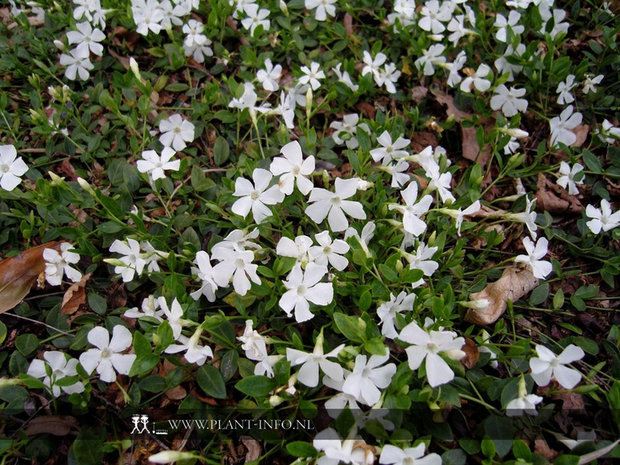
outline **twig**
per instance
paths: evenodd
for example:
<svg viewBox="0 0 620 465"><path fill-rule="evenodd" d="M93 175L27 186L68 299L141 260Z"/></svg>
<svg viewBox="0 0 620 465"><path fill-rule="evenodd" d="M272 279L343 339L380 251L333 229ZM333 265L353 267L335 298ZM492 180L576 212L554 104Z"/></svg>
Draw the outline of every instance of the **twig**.
<svg viewBox="0 0 620 465"><path fill-rule="evenodd" d="M6 313L7 316L11 316L20 319L33 323L42 325L57 332L67 336L74 337L75 337L75 335L64 331L54 327L46 323L26 317L20 315L14 314Z"/></svg>

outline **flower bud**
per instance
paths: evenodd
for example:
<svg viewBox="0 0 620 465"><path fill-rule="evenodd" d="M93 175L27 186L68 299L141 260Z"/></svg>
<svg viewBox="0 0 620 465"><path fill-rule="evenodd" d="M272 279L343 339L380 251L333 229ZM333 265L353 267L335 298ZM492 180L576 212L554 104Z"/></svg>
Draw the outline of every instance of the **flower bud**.
<svg viewBox="0 0 620 465"><path fill-rule="evenodd" d="M92 195L96 194L94 190L90 184L84 179L78 176L77 180L78 184L85 190Z"/></svg>
<svg viewBox="0 0 620 465"><path fill-rule="evenodd" d="M54 186L61 186L64 181L64 177L61 177L50 171L48 173L51 179L51 185Z"/></svg>
<svg viewBox="0 0 620 465"><path fill-rule="evenodd" d="M150 456L148 460L152 463L163 464L173 463L182 460L186 460L198 458L197 457L194 452L185 452L170 450L166 450Z"/></svg>
<svg viewBox="0 0 620 465"><path fill-rule="evenodd" d="M129 61L129 65L130 69L136 78L140 82L142 82L142 78L140 72L138 64L134 58L130 57Z"/></svg>
<svg viewBox="0 0 620 465"><path fill-rule="evenodd" d="M276 407L281 404L284 400L282 397L276 395L272 395L269 399L269 403L271 407Z"/></svg>
<svg viewBox="0 0 620 465"><path fill-rule="evenodd" d="M525 131L518 128L503 128L499 131L503 132L511 137L514 137L518 139L524 138L529 136L529 133Z"/></svg>

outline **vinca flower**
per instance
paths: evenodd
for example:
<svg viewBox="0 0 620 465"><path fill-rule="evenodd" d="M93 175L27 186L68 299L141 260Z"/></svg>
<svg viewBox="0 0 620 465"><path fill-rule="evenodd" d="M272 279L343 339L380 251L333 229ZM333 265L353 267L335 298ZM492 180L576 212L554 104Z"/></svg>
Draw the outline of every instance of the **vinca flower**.
<svg viewBox="0 0 620 465"><path fill-rule="evenodd" d="M403 311L411 311L416 297L416 294L408 294L404 291L401 291L396 298L391 292L390 295L390 300L387 302L383 302L377 309L377 314L380 319L381 330L381 334L391 339L397 338L398 334L395 328L395 318L397 313L399 314Z"/></svg>
<svg viewBox="0 0 620 465"><path fill-rule="evenodd" d="M13 145L0 145L0 187L7 191L11 191L20 184L22 180L21 177L28 171L28 167L21 157L17 157L17 151Z"/></svg>
<svg viewBox="0 0 620 465"><path fill-rule="evenodd" d="M164 310L160 308L159 300L154 297L153 295L149 295L147 298L143 299L141 306L141 311L136 307L127 310L123 313L123 317L132 318L151 317L160 322L164 321L163 320L162 315L164 315Z"/></svg>
<svg viewBox="0 0 620 465"><path fill-rule="evenodd" d="M597 92L597 85L601 83L604 77L605 76L601 74L594 77L591 75L586 75L584 79L583 86L583 94L589 94L590 92L595 93Z"/></svg>
<svg viewBox="0 0 620 465"><path fill-rule="evenodd" d="M76 24L77 30L72 30L67 33L67 39L69 44L77 44L76 49L76 55L86 57L88 57L90 52L98 56L102 56L103 52L103 46L98 43L107 38L99 28L93 28L89 22L81 22Z"/></svg>
<svg viewBox="0 0 620 465"><path fill-rule="evenodd" d="M517 397L508 402L506 406L506 414L511 417L518 416L522 416L524 412L532 416L537 416L536 405L542 402L543 398L533 394L527 394L527 388L525 383L525 379L522 374L519 380L518 393Z"/></svg>
<svg viewBox="0 0 620 465"><path fill-rule="evenodd" d="M571 74L567 76L566 81L560 82L556 89L556 93L559 93L558 97L557 102L562 105L574 102L574 97L570 92L577 84L575 81L575 76Z"/></svg>
<svg viewBox="0 0 620 465"><path fill-rule="evenodd" d="M213 277L216 284L221 287L227 287L231 280L236 293L242 296L246 295L251 287L251 281L260 286L261 281L257 274L258 265L252 263L254 256L252 251L238 250L224 247L212 248L212 258L220 261L213 268Z"/></svg>
<svg viewBox="0 0 620 465"><path fill-rule="evenodd" d="M109 248L110 252L117 253L123 255L119 259L121 263L115 266L114 273L120 273L124 282L129 282L133 280L135 273L141 275L147 262L142 256L139 243L135 240L128 237L126 241L115 240Z"/></svg>
<svg viewBox="0 0 620 465"><path fill-rule="evenodd" d="M241 23L244 28L250 30L250 35L254 36L255 31L258 26L262 26L264 33L270 29L270 20L268 18L270 13L268 9L259 9L258 5L254 3L248 3L244 5L243 9L247 17L242 19Z"/></svg>
<svg viewBox="0 0 620 465"><path fill-rule="evenodd" d="M424 455L426 445L421 442L418 446L402 449L387 443L382 449L379 459L379 463L385 465L441 465L442 461L441 457L435 453Z"/></svg>
<svg viewBox="0 0 620 465"><path fill-rule="evenodd" d="M329 127L333 129L332 137L335 143L339 145L346 144L347 148L352 149L357 149L359 145L356 135L359 128L369 134L370 130L366 123L362 123L358 124L359 120L359 114L345 114L342 122L336 121L331 122Z"/></svg>
<svg viewBox="0 0 620 465"><path fill-rule="evenodd" d="M545 238L539 238L535 245L529 237L522 238L523 245L526 249L527 255L518 255L515 259L515 263L523 263L529 266L533 274L536 278L543 279L551 273L552 269L551 263L547 261L541 260L547 254L548 244L548 240Z"/></svg>
<svg viewBox="0 0 620 465"><path fill-rule="evenodd" d="M188 321L183 319L184 313L183 309L175 296L170 308L165 297L161 296L158 299L159 306L172 330L174 339L178 340L181 335L182 328L187 325Z"/></svg>
<svg viewBox="0 0 620 465"><path fill-rule="evenodd" d="M188 363L194 363L199 366L203 366L207 359L213 357L213 350L208 346L203 346L199 345L200 339L203 330L200 326L189 339L181 334L177 340L181 344L170 344L163 352L173 354L185 351L184 357Z"/></svg>
<svg viewBox="0 0 620 465"><path fill-rule="evenodd" d="M366 214L360 202L346 200L356 194L358 186L358 181L354 179L346 179L336 178L335 183L335 194L323 188L312 188L308 202L312 204L306 208L305 212L315 223L320 224L327 216L329 225L332 231L337 232L346 230L349 225L345 213L356 219L366 219Z"/></svg>
<svg viewBox="0 0 620 465"><path fill-rule="evenodd" d="M194 262L197 266L191 268L192 274L197 276L197 280L201 281L201 288L191 293L190 295L194 300L198 300L202 294L205 296L209 302L215 302L215 292L218 287L214 279L213 270L208 253L204 251L200 251L196 253Z"/></svg>
<svg viewBox="0 0 620 465"><path fill-rule="evenodd" d="M577 187L578 184L581 185L584 183L583 178L577 181L573 178L583 171L583 167L580 163L575 163L572 167L567 163L563 161L560 165L559 173L561 176L557 179L556 183L562 187L568 190L569 195L575 195L579 194L579 190Z"/></svg>
<svg viewBox="0 0 620 465"><path fill-rule="evenodd" d="M287 359L293 366L302 365L297 376L298 381L309 387L314 387L318 386L319 380L319 369L332 379L338 381L343 380L343 369L338 363L328 360L328 358L336 358L339 352L344 348L344 343L338 346L329 352L325 354L323 347L323 333L322 330L316 340L315 346L312 353L308 353L292 348L286 348L286 355Z"/></svg>
<svg viewBox="0 0 620 465"><path fill-rule="evenodd" d="M314 236L319 245L310 247L308 252L311 260L317 264L323 266L327 266L328 263L338 271L342 271L347 267L349 262L343 255L349 251L350 247L345 241L338 239L333 240L331 239L328 231L324 231Z"/></svg>
<svg viewBox="0 0 620 465"><path fill-rule="evenodd" d="M515 10L511 10L509 14L508 19L500 13L497 14L494 25L499 28L495 36L498 41L503 42L507 42L507 32L510 28L515 35L519 35L523 33L525 29L523 25L519 25L518 22L521 18L521 14Z"/></svg>
<svg viewBox="0 0 620 465"><path fill-rule="evenodd" d="M280 190L277 184L268 188L273 176L269 171L259 168L253 171L252 176L254 184L243 177L236 178L234 196L241 197L230 207L235 214L245 217L251 210L255 222L259 223L274 213L266 205L274 205L283 201L284 197L284 193Z"/></svg>
<svg viewBox="0 0 620 465"><path fill-rule="evenodd" d="M408 155L408 152L404 149L409 146L411 140L399 137L393 142L391 136L388 131L384 131L377 139L381 147L373 149L369 152L375 162L382 161L382 165L387 165L393 160L399 159Z"/></svg>
<svg viewBox="0 0 620 465"><path fill-rule="evenodd" d="M271 60L268 58L264 61L265 69L259 69L257 72L257 77L258 81L262 84L263 88L268 91L273 92L277 91L279 87L278 81L282 74L282 66L278 64L274 66Z"/></svg>
<svg viewBox="0 0 620 465"><path fill-rule="evenodd" d="M591 205L586 206L586 216L592 219L585 223L592 233L599 234L601 230L605 232L612 230L620 225L620 211L612 212L610 203L605 199L601 199L600 210Z"/></svg>
<svg viewBox="0 0 620 465"><path fill-rule="evenodd" d="M316 62L312 62L309 69L307 66L303 66L299 69L305 74L301 77L300 77L298 82L302 85L309 84L313 91L316 91L321 85L319 80L326 77L324 72L320 68L320 64Z"/></svg>
<svg viewBox="0 0 620 465"><path fill-rule="evenodd" d="M94 65L90 61L88 54L85 55L85 50L71 49L68 54L63 53L60 57L60 64L67 67L64 74L67 79L75 80L77 76L84 81L88 79L90 75L89 72L94 69Z"/></svg>
<svg viewBox="0 0 620 465"><path fill-rule="evenodd" d="M386 354L382 356L380 355L373 355L369 358L365 355L357 355L353 371L349 374L344 383L342 388L343 392L352 396L365 405L372 406L378 402L381 396L381 390L387 388L396 371L396 365L393 363L384 364L389 360L389 351L386 347Z"/></svg>
<svg viewBox="0 0 620 465"><path fill-rule="evenodd" d="M311 10L316 8L315 13L315 19L318 21L324 21L327 19L327 15L334 17L336 14L336 9L334 5L337 3L337 0L305 0L305 9Z"/></svg>
<svg viewBox="0 0 620 465"><path fill-rule="evenodd" d="M186 142L193 142L195 135L195 128L192 123L184 119L178 114L172 114L169 118L161 120L159 124L159 129L161 133L159 140L165 147L172 147L176 151L182 151L186 146Z"/></svg>
<svg viewBox="0 0 620 465"><path fill-rule="evenodd" d="M102 327L95 327L88 332L87 337L88 342L95 347L88 350L80 355L79 359L80 363L86 372L90 374L96 369L100 380L109 383L114 382L117 377L117 373L127 376L136 358L136 354L121 354L132 345L132 336L130 331L125 327L121 325L114 326L111 341L109 331Z"/></svg>
<svg viewBox="0 0 620 465"><path fill-rule="evenodd" d="M536 351L538 356L530 359L531 376L539 386L544 386L548 385L552 377L565 389L572 389L580 382L582 375L577 370L564 366L582 359L585 355L584 351L579 347L573 344L569 344L559 355L554 354L552 351L541 345L536 345Z"/></svg>
<svg viewBox="0 0 620 465"><path fill-rule="evenodd" d="M556 147L559 142L569 146L576 142L577 138L575 133L572 130L582 123L582 114L578 112L573 113L573 106L569 104L561 113L559 117L555 117L550 120L550 128L551 132L550 147Z"/></svg>
<svg viewBox="0 0 620 465"><path fill-rule="evenodd" d="M161 155L159 155L153 150L142 151L142 159L137 161L136 165L139 172L148 174L150 180L154 181L158 179L165 179L166 177L165 171L169 170L174 171L178 171L180 166L180 160L172 160L176 152L169 146L165 146L162 150Z"/></svg>
<svg viewBox="0 0 620 465"><path fill-rule="evenodd" d="M404 253L403 254L408 262L411 270L421 270L425 276L430 276L439 268L439 264L431 259L439 248L435 246L431 247L427 246L425 243L421 242L418 247L415 255Z"/></svg>
<svg viewBox="0 0 620 465"><path fill-rule="evenodd" d="M391 210L398 210L403 216L403 229L407 232L417 237L423 233L426 229L427 225L420 217L428 211L433 200L430 195L425 195L416 203L418 191L418 187L416 182L411 182L406 189L401 191L401 196L405 202L404 206L393 204L389 204L388 208Z"/></svg>
<svg viewBox="0 0 620 465"><path fill-rule="evenodd" d="M485 78L492 72L489 66L485 64L481 64L475 72L470 72L466 78L462 81L460 85L460 89L464 92L472 92L472 87L481 92L483 92L489 89L491 85L491 81Z"/></svg>
<svg viewBox="0 0 620 465"><path fill-rule="evenodd" d="M69 265L79 263L80 258L79 254L72 252L73 245L66 242L60 244L61 249L60 253L54 249L44 249L43 253L43 257L45 261L45 279L50 284L56 286L61 284L63 276L66 275L71 281L76 282L82 278L81 272Z"/></svg>
<svg viewBox="0 0 620 465"><path fill-rule="evenodd" d="M310 261L309 252L313 242L310 237L303 235L299 235L293 240L284 236L280 238L276 247L276 255L295 258L298 264L304 267Z"/></svg>
<svg viewBox="0 0 620 465"><path fill-rule="evenodd" d="M300 265L295 265L289 275L287 280L282 282L287 290L282 296L279 301L279 305L289 318L294 309L296 323L300 323L311 319L315 316L309 311L309 302L321 306L327 306L333 299L333 285L330 283L320 283L321 279L327 274L327 267L313 263L309 263L303 272Z"/></svg>
<svg viewBox="0 0 620 465"><path fill-rule="evenodd" d="M161 24L164 18L164 14L157 0L131 0L131 8L133 16L133 19L137 27L136 30L137 33L144 36L148 35L149 31L159 35L162 28Z"/></svg>
<svg viewBox="0 0 620 465"><path fill-rule="evenodd" d="M508 118L509 118L515 115L519 112L523 113L527 111L528 103L527 99L522 99L526 92L525 88L518 89L512 86L509 90L503 83L494 90L495 93L490 102L492 110L497 110L501 109L502 113Z"/></svg>
<svg viewBox="0 0 620 465"><path fill-rule="evenodd" d="M449 2L439 2L439 0L427 0L422 7L421 12L420 10L421 17L418 22L418 26L425 31L431 32L434 34L441 34L445 29L444 22L448 22L452 16L452 12L448 5Z"/></svg>
<svg viewBox="0 0 620 465"><path fill-rule="evenodd" d="M59 397L63 392L67 394L80 393L84 391L84 383L77 381L71 385L64 382L60 386L56 384L65 378L75 377L79 376L76 369L78 363L78 359L68 358L63 352L57 351L47 351L43 353L43 360L37 359L33 359L30 364L26 373L28 375L42 380L43 384L50 389L54 397Z"/></svg>
<svg viewBox="0 0 620 465"><path fill-rule="evenodd" d="M283 156L274 158L270 166L271 173L275 176L279 176L278 187L281 192L286 195L292 194L295 184L303 195L307 195L314 187L312 180L310 178L315 169L315 157L311 155L304 160L300 144L296 140L283 146L280 152Z"/></svg>

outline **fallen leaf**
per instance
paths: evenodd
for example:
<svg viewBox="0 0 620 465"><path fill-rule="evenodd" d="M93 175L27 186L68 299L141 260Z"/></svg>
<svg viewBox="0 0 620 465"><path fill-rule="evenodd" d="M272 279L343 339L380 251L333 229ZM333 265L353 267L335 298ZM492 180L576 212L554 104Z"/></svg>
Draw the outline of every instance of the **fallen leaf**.
<svg viewBox="0 0 620 465"><path fill-rule="evenodd" d="M579 213L584 210L583 206L575 196L569 195L567 191L560 186L550 181L540 172L537 179L537 191L535 196L537 201L536 204L537 210L547 211L551 213L566 213L567 211L571 213Z"/></svg>
<svg viewBox="0 0 620 465"><path fill-rule="evenodd" d="M246 448L247 450L244 463L252 462L258 459L261 455L261 448L259 443L254 439L248 436L243 436L240 438L242 443Z"/></svg>
<svg viewBox="0 0 620 465"><path fill-rule="evenodd" d="M466 354L464 358L461 359L461 362L466 368L471 369L478 363L479 357L479 350L473 340L469 338L465 338L465 344L460 348Z"/></svg>
<svg viewBox="0 0 620 465"><path fill-rule="evenodd" d="M30 421L24 432L29 436L32 436L40 434L51 434L55 436L67 436L72 430L78 430L79 426L75 417L69 416L52 415L48 416L41 416Z"/></svg>
<svg viewBox="0 0 620 465"><path fill-rule="evenodd" d="M577 138L575 142L570 146L572 147L581 147L585 142L589 133L589 125L578 125L573 131Z"/></svg>
<svg viewBox="0 0 620 465"><path fill-rule="evenodd" d="M620 445L620 439L605 447L583 455L579 458L578 465L584 465L600 458L614 450L619 443Z"/></svg>
<svg viewBox="0 0 620 465"><path fill-rule="evenodd" d="M473 116L468 113L457 108L454 102L454 99L451 95L442 93L442 92L435 91L433 94L438 102L443 105L447 105L446 114L448 117L453 116L456 121L460 122L464 119L469 119Z"/></svg>
<svg viewBox="0 0 620 465"><path fill-rule="evenodd" d="M475 301L487 299L488 303L487 307L473 308L469 309L465 316L465 320L471 323L482 325L486 325L494 323L505 311L507 304L507 300L516 301L536 287L539 279L535 278L529 268L522 268L514 265L505 269L499 280L493 283L489 284L481 291L470 295L470 300Z"/></svg>
<svg viewBox="0 0 620 465"><path fill-rule="evenodd" d="M181 386L177 386L171 389L170 389L165 392L166 397L167 397L172 400L181 400L186 398L187 396L187 391Z"/></svg>
<svg viewBox="0 0 620 465"><path fill-rule="evenodd" d="M412 89L412 98L416 103L420 103L426 97L428 93L428 89L424 86L417 86Z"/></svg>
<svg viewBox="0 0 620 465"><path fill-rule="evenodd" d="M583 398L581 394L570 392L562 392L553 397L562 401L562 410L576 410L583 411L585 410L585 406Z"/></svg>
<svg viewBox="0 0 620 465"><path fill-rule="evenodd" d="M549 447L544 439L536 439L535 442L534 453L540 455L546 459L550 461L554 459L554 458L558 456L558 452L554 450Z"/></svg>
<svg viewBox="0 0 620 465"><path fill-rule="evenodd" d="M347 12L344 17L343 23L345 30L347 36L348 36L353 34L352 17L348 12Z"/></svg>
<svg viewBox="0 0 620 465"><path fill-rule="evenodd" d="M413 152L418 153L422 152L427 146L432 146L434 149L439 143L436 135L431 132L425 131L420 131L414 133L411 138L411 147Z"/></svg>
<svg viewBox="0 0 620 465"><path fill-rule="evenodd" d="M60 243L55 240L27 250L13 257L3 260L0 264L0 313L8 311L20 303L29 292L40 274L44 273L45 267L45 261L43 258L43 251L47 248L51 248L60 251Z"/></svg>
<svg viewBox="0 0 620 465"><path fill-rule="evenodd" d="M61 311L63 314L70 315L76 312L80 306L86 303L86 299L85 286L92 273L90 273L83 276L81 280L71 285L64 294L61 306Z"/></svg>
<svg viewBox="0 0 620 465"><path fill-rule="evenodd" d="M376 108L372 105L366 102L361 102L357 104L357 108L367 119L374 120L376 112Z"/></svg>
<svg viewBox="0 0 620 465"><path fill-rule="evenodd" d="M486 166L492 154L490 148L487 144L481 149L476 139L476 128L472 127L468 128L462 127L462 154L464 158L478 163L483 166Z"/></svg>

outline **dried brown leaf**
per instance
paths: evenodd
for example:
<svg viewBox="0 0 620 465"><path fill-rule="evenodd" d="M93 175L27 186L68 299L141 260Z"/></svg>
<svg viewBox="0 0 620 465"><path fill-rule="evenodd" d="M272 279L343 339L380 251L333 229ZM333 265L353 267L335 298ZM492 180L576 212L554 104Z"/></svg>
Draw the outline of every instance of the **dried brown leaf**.
<svg viewBox="0 0 620 465"><path fill-rule="evenodd" d="M30 421L24 432L29 436L32 436L40 434L51 434L55 436L67 436L72 430L78 430L79 426L75 417L69 416L52 415L37 417Z"/></svg>
<svg viewBox="0 0 620 465"><path fill-rule="evenodd" d="M572 147L581 147L585 142L589 133L589 125L578 125L573 131L577 138L575 142L570 146Z"/></svg>
<svg viewBox="0 0 620 465"><path fill-rule="evenodd" d="M167 397L172 400L181 400L186 398L187 396L187 391L181 386L177 386L165 392L166 397Z"/></svg>
<svg viewBox="0 0 620 465"><path fill-rule="evenodd" d="M429 89L424 86L417 86L412 89L412 98L416 103L420 103L428 94L428 90Z"/></svg>
<svg viewBox="0 0 620 465"><path fill-rule="evenodd" d="M90 273L83 276L81 280L71 285L64 294L61 306L61 311L63 314L70 315L76 312L80 306L86 303L85 285L93 273Z"/></svg>
<svg viewBox="0 0 620 465"><path fill-rule="evenodd" d="M493 283L489 284L481 291L470 295L470 300L475 301L484 299L488 300L488 305L484 308L469 309L466 314L465 320L472 323L482 325L486 325L494 323L504 312L506 308L508 299L515 301L532 290L538 284L538 280L528 268L522 268L515 265L505 269L499 280Z"/></svg>
<svg viewBox="0 0 620 465"><path fill-rule="evenodd" d="M436 91L433 93L437 101L441 104L447 106L446 113L447 117L453 116L456 121L460 122L464 119L469 119L473 116L468 113L457 108L454 102L454 99L451 95Z"/></svg>
<svg viewBox="0 0 620 465"><path fill-rule="evenodd" d="M544 439L536 439L535 442L534 452L539 455L550 461L554 459L554 458L558 456L558 452L550 448Z"/></svg>
<svg viewBox="0 0 620 465"><path fill-rule="evenodd" d="M574 213L579 213L584 210L583 206L575 196L569 195L565 189L547 179L544 174L540 173L537 180L537 186L536 201L537 209L554 213L563 213L567 212Z"/></svg>
<svg viewBox="0 0 620 465"><path fill-rule="evenodd" d="M460 348L466 354L464 358L461 359L461 363L467 368L470 369L474 367L478 363L479 357L479 350L474 341L469 338L465 338L465 344Z"/></svg>
<svg viewBox="0 0 620 465"><path fill-rule="evenodd" d="M36 280L45 271L45 261L43 258L43 251L47 248L51 248L59 250L61 244L55 240L27 250L14 257L3 260L0 264L0 313L6 312L19 304L30 291Z"/></svg>
<svg viewBox="0 0 620 465"><path fill-rule="evenodd" d="M352 16L347 12L344 17L343 23L347 36L349 36L353 34Z"/></svg>
<svg viewBox="0 0 620 465"><path fill-rule="evenodd" d="M464 158L478 163L483 166L486 166L492 154L490 148L487 144L481 149L476 139L476 129L472 127L468 128L462 127L462 154Z"/></svg>
<svg viewBox="0 0 620 465"><path fill-rule="evenodd" d="M261 455L261 447L259 443L254 439L249 436L243 436L240 438L242 443L246 448L247 450L244 463L252 462L258 459Z"/></svg>

